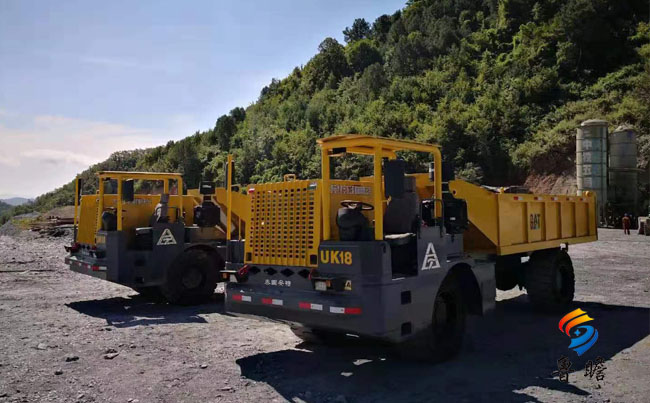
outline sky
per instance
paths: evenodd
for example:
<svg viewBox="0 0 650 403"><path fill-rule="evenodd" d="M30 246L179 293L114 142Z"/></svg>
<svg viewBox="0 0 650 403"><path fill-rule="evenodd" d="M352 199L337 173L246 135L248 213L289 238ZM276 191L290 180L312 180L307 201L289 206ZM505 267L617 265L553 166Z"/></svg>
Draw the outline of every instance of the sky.
<svg viewBox="0 0 650 403"><path fill-rule="evenodd" d="M258 98L261 89L274 78L283 78L297 66L304 65L316 52L319 44L325 37L333 37L343 43L342 30L360 16L371 22L381 14L391 14L404 7L405 0L245 0L139 1L0 0L0 198L17 196L34 197L67 183L91 164L104 160L114 151L157 146L213 127L217 118L237 106L247 107Z"/></svg>

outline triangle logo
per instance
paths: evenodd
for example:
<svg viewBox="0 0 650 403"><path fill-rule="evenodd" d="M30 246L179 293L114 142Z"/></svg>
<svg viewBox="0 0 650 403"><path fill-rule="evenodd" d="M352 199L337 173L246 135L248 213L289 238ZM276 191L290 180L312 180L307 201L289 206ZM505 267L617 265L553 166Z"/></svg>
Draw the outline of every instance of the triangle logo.
<svg viewBox="0 0 650 403"><path fill-rule="evenodd" d="M173 245L177 244L177 243L172 233L169 228L166 228L163 232L159 239L159 240L156 245L163 245L161 246L169 245Z"/></svg>
<svg viewBox="0 0 650 403"><path fill-rule="evenodd" d="M421 271L430 270L440 268L440 265L433 243L428 243L427 249L425 255Z"/></svg>

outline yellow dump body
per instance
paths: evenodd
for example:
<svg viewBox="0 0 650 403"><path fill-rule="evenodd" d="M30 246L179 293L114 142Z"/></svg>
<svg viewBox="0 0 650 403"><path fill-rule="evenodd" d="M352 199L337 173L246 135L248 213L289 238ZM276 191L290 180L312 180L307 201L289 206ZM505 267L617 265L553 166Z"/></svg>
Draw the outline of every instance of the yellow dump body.
<svg viewBox="0 0 650 403"><path fill-rule="evenodd" d="M469 252L493 253L499 255L507 255L557 247L563 244L572 244L597 241L596 197L593 193L582 196L528 194L496 193L460 180L453 180L448 185L454 197L466 200L470 227L464 235L464 249Z"/></svg>

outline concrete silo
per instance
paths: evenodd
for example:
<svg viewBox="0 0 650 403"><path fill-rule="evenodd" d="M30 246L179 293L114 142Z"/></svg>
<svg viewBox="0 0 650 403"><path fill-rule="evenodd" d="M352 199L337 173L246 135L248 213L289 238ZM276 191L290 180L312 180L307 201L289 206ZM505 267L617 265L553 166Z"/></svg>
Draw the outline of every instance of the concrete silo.
<svg viewBox="0 0 650 403"><path fill-rule="evenodd" d="M613 209L621 213L629 213L633 215L637 215L638 199L639 195L638 182L637 155L638 149L636 135L635 131L628 127L621 126L609 135L609 180L608 199Z"/></svg>
<svg viewBox="0 0 650 403"><path fill-rule="evenodd" d="M596 193L599 216L601 222L605 222L605 206L608 199L607 176L607 143L608 121L592 119L582 122L580 126L577 130L576 147L576 162L577 194L582 195L583 191L593 191Z"/></svg>

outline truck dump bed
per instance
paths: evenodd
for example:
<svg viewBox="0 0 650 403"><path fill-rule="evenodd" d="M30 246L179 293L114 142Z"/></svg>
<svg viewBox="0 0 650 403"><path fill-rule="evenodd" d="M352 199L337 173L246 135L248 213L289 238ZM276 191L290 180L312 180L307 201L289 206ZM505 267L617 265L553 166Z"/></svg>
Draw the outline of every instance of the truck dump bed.
<svg viewBox="0 0 650 403"><path fill-rule="evenodd" d="M460 180L454 180L448 184L454 197L466 200L470 227L464 235L464 247L467 252L488 253L502 255L531 252L537 250L558 247L562 244L571 244L597 241L596 197L592 192L582 196L528 194L496 193Z"/></svg>

